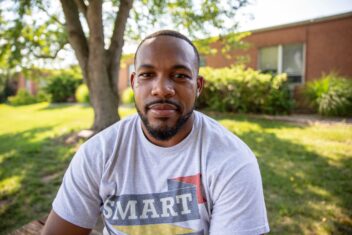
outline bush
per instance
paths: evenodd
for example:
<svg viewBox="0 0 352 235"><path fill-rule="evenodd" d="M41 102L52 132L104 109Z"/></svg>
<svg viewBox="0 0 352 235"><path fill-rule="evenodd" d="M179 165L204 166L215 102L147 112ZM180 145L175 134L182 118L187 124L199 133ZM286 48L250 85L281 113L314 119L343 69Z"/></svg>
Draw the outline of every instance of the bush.
<svg viewBox="0 0 352 235"><path fill-rule="evenodd" d="M262 74L259 72L252 69L246 69L242 66L236 66L236 67L216 69L208 68L201 68L200 72L205 78L205 83L202 95L198 98L197 106L200 108L207 108L216 111L223 111L259 113L277 114L282 113L288 113L292 110L293 102L288 87L286 75L280 75L274 76L267 74Z"/></svg>
<svg viewBox="0 0 352 235"><path fill-rule="evenodd" d="M23 105L34 104L32 103L46 102L50 100L50 97L45 92L41 91L39 91L37 95L34 96L32 95L27 91L23 89L20 89L15 96L12 96L8 97L8 100L9 104L16 106Z"/></svg>
<svg viewBox="0 0 352 235"><path fill-rule="evenodd" d="M127 88L123 91L121 99L122 99L122 103L125 104L133 104L134 102L134 93L132 89L133 88L128 87L130 88Z"/></svg>
<svg viewBox="0 0 352 235"><path fill-rule="evenodd" d="M51 98L50 95L45 92L46 91L40 90L36 95L35 97L38 103L39 102L50 102Z"/></svg>
<svg viewBox="0 0 352 235"><path fill-rule="evenodd" d="M76 89L79 85L80 81L70 76L66 75L61 75L51 78L51 79L45 89L47 93L51 94L51 102L64 102L73 101L74 99Z"/></svg>
<svg viewBox="0 0 352 235"><path fill-rule="evenodd" d="M8 102L12 105L17 106L22 105L26 105L31 104L39 102L38 101L35 96L32 96L28 91L21 89L20 89L15 96L12 96L8 97Z"/></svg>
<svg viewBox="0 0 352 235"><path fill-rule="evenodd" d="M309 101L311 105L319 114L329 116L352 116L352 81L345 78L334 73L329 73L331 74L324 75L318 80L307 83L305 89L305 94Z"/></svg>
<svg viewBox="0 0 352 235"><path fill-rule="evenodd" d="M80 103L88 103L90 102L89 91L89 90L86 84L81 84L76 90L75 95L76 101Z"/></svg>

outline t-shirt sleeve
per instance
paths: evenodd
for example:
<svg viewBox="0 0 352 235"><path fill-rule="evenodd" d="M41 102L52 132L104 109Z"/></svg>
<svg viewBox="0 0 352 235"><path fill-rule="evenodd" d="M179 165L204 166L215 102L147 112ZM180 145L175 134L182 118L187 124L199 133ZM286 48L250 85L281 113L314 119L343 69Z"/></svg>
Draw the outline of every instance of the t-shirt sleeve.
<svg viewBox="0 0 352 235"><path fill-rule="evenodd" d="M93 228L95 225L100 212L101 200L99 194L99 180L100 182L99 172L97 169L98 161L94 162L94 156L87 156L82 146L73 158L64 176L62 184L53 203L53 209L60 217L69 222L84 228Z"/></svg>
<svg viewBox="0 0 352 235"><path fill-rule="evenodd" d="M269 232L269 227L267 219L266 211L263 193L261 177L258 164L254 156L252 155L253 160L240 165L228 163L223 166L221 171L219 171L213 188L213 204L211 213L210 230L210 234L235 235L257 235Z"/></svg>

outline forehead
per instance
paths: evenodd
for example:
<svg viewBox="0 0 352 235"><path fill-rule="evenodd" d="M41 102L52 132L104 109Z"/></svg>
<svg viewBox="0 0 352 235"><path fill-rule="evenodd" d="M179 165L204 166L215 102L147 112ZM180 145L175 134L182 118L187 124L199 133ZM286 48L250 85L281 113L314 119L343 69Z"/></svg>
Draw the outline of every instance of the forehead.
<svg viewBox="0 0 352 235"><path fill-rule="evenodd" d="M157 37L148 39L143 42L138 51L136 55L136 68L142 64L172 64L174 63L179 64L187 64L192 67L195 67L196 61L196 56L193 47L189 43L182 39L170 36L159 36Z"/></svg>

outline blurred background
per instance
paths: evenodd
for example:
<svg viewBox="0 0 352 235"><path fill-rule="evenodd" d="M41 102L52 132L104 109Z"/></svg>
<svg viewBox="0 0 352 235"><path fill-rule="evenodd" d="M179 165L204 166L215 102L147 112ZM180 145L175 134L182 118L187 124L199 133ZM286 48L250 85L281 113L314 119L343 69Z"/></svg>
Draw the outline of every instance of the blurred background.
<svg viewBox="0 0 352 235"><path fill-rule="evenodd" d="M171 29L179 31L193 40L201 55L200 73L206 80L203 92L197 101L196 108L211 116L247 143L256 154L262 173L267 210L272 234L352 234L352 0L346 0L246 0L218 1L212 0L170 1L164 0L58 1L38 0L18 1L0 0L0 230L0 234L24 234L26 226L31 225L33 234L39 234L40 224L34 223L47 216L65 171L75 151L86 139L117 121L135 113L133 92L129 83L130 74L134 71L134 53L141 39L159 29Z"/></svg>

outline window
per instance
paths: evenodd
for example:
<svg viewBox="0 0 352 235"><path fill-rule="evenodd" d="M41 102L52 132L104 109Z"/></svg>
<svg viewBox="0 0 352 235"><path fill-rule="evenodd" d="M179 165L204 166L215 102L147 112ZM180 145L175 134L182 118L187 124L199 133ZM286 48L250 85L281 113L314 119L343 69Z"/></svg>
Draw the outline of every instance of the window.
<svg viewBox="0 0 352 235"><path fill-rule="evenodd" d="M205 67L206 65L206 61L204 56L200 55L200 62L199 67Z"/></svg>
<svg viewBox="0 0 352 235"><path fill-rule="evenodd" d="M270 47L261 48L259 51L259 69L264 72L275 73L273 74L280 73L286 73L288 77L288 81L291 83L303 83L304 63L304 57L303 55L304 47L302 43L292 44L281 45Z"/></svg>
<svg viewBox="0 0 352 235"><path fill-rule="evenodd" d="M134 69L134 64L130 64L128 67L128 74L129 76L134 72L135 68Z"/></svg>
<svg viewBox="0 0 352 235"><path fill-rule="evenodd" d="M268 47L266 48L262 48L260 51L260 56L259 54L260 62L260 68L263 72L268 73L266 72L273 73L278 73L278 47Z"/></svg>
<svg viewBox="0 0 352 235"><path fill-rule="evenodd" d="M25 89L29 92L31 93L31 88L32 84L31 86L31 81L27 79L25 79Z"/></svg>
<svg viewBox="0 0 352 235"><path fill-rule="evenodd" d="M128 81L130 77L133 72L135 71L134 64L130 64L129 66L128 64ZM127 82L127 86L130 87L130 82Z"/></svg>

